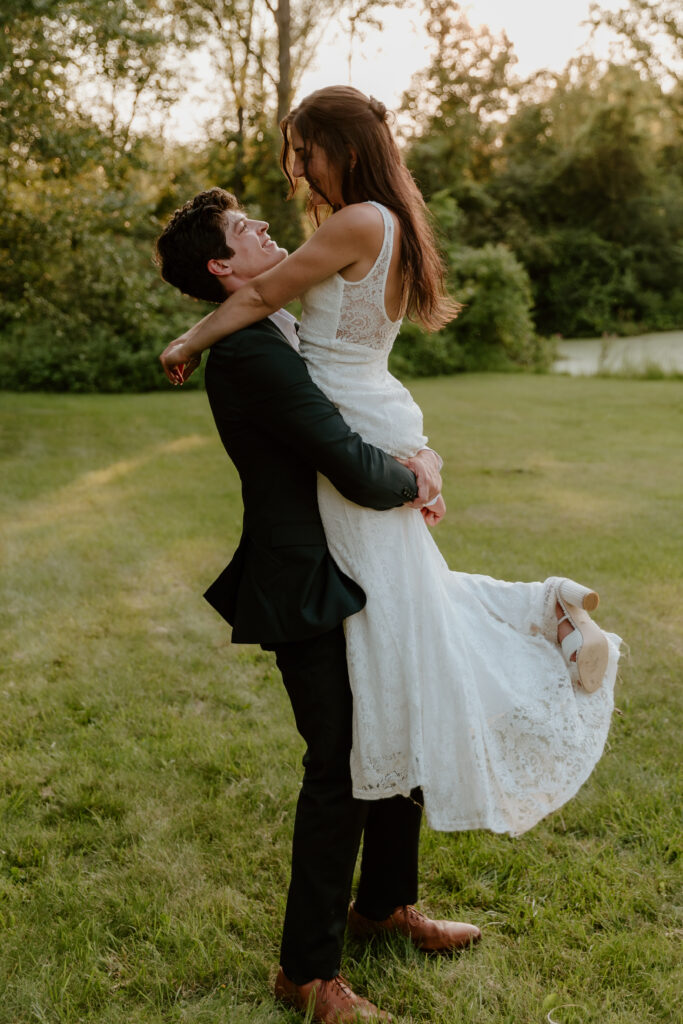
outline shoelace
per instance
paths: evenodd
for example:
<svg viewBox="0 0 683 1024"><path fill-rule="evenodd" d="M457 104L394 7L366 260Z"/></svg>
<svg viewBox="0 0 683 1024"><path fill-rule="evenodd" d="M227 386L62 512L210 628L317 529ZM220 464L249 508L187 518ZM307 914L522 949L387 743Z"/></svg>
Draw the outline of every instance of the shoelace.
<svg viewBox="0 0 683 1024"><path fill-rule="evenodd" d="M338 975L331 979L322 981L319 987L320 996L323 1003L328 1001L328 995L329 991L332 986L345 998L354 998L354 993L346 981L341 975Z"/></svg>
<svg viewBox="0 0 683 1024"><path fill-rule="evenodd" d="M411 905L404 905L402 908L406 917L407 918L411 918L418 922L423 922L428 921L427 917L415 907Z"/></svg>

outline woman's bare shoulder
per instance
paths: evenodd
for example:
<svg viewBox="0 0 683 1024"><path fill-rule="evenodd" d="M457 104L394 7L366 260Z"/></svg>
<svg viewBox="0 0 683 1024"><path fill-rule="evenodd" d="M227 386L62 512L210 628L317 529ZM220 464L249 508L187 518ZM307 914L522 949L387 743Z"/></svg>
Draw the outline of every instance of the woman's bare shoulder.
<svg viewBox="0 0 683 1024"><path fill-rule="evenodd" d="M379 240L380 246L384 231L382 213L372 203L355 203L344 207L336 212L321 225L317 232L323 232L330 237L334 234L352 234L364 243L373 246Z"/></svg>

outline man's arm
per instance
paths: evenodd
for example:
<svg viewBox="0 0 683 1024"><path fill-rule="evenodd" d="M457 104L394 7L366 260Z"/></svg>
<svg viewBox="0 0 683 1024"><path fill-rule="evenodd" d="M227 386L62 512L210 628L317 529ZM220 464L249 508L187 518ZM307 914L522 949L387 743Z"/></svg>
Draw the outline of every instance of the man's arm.
<svg viewBox="0 0 683 1024"><path fill-rule="evenodd" d="M359 435L350 429L337 409L312 381L304 362L294 350L273 333L252 328L242 336L234 335L225 346L221 343L214 347L207 365L207 387L211 389L213 400L220 403L221 391L238 398L242 412L279 443L284 439L297 457L305 459L317 470L327 477L344 496L355 503L379 510L397 507L414 500L418 495L415 473L373 445L365 443Z"/></svg>

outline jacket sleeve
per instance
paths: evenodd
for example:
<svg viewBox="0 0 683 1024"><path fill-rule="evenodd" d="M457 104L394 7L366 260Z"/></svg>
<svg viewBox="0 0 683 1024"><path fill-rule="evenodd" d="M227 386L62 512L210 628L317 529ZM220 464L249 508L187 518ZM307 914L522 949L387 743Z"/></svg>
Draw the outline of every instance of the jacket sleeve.
<svg viewBox="0 0 683 1024"><path fill-rule="evenodd" d="M234 401L237 396L243 415L280 442L284 439L292 449L294 457L306 459L348 499L360 505L380 510L397 507L417 497L417 488L414 474L380 449L364 442L361 437L350 429L337 409L311 379L303 359L284 341L270 332L253 330L241 338L233 334L228 344L219 343L213 348L207 368L214 396L224 385Z"/></svg>

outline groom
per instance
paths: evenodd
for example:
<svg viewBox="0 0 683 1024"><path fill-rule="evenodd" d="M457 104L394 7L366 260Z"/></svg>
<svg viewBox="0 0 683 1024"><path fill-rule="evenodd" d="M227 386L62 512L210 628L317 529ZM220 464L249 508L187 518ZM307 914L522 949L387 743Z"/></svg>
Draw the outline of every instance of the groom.
<svg viewBox="0 0 683 1024"><path fill-rule="evenodd" d="M358 936L397 932L408 936L423 950L455 950L481 938L473 925L431 921L411 906L417 898L418 844L422 809L419 789L408 796L370 802L352 798L349 759L351 744L352 699L347 672L343 620L363 608L366 598L360 586L340 571L328 551L317 503L316 473L321 471L348 500L380 510L411 504L418 509L440 491L438 457L427 448L404 466L351 432L338 411L313 383L297 350L296 321L285 310L218 341L211 350L206 367L206 389L220 437L241 478L244 507L243 535L231 563L205 593L208 601L233 626L233 642L257 643L274 653L306 748L304 778L296 810L290 883L275 992L279 998L324 1023L392 1019L352 991L339 974L345 926ZM266 222L248 220L231 194L216 188L200 194L175 213L157 243L157 259L163 278L194 297L218 302L288 255L268 237ZM350 912L347 908L361 834L364 841L358 894Z"/></svg>

